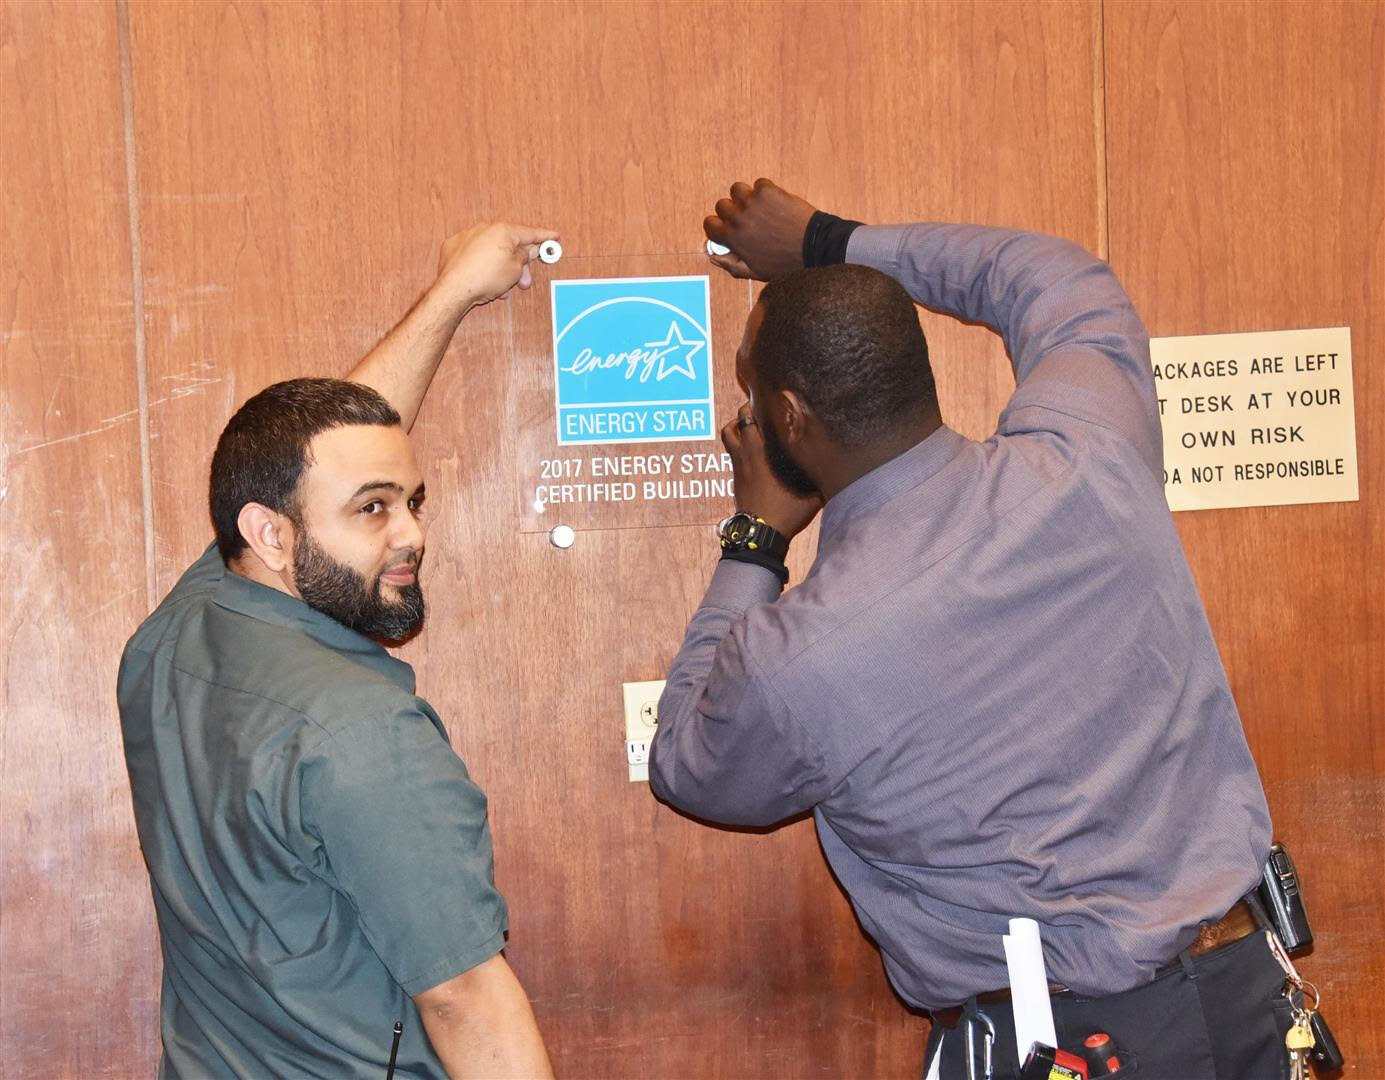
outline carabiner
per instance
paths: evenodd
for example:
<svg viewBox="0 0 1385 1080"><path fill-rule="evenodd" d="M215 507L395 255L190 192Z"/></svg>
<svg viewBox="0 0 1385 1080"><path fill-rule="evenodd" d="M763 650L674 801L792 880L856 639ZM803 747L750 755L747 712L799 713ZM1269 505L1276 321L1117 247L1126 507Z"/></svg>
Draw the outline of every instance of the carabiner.
<svg viewBox="0 0 1385 1080"><path fill-rule="evenodd" d="M964 1014L962 1021L966 1027L965 1043L966 1049L967 1080L993 1080L993 1058L992 1049L995 1039L995 1025L989 1016L977 1008ZM975 1028L979 1024L984 1026L982 1041L982 1071L978 1075L976 1068Z"/></svg>

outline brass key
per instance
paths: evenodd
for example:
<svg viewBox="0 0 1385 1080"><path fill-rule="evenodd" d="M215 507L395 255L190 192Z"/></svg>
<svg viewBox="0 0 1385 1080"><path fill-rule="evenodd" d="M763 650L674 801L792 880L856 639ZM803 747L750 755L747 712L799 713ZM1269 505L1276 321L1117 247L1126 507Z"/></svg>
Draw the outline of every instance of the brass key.
<svg viewBox="0 0 1385 1080"><path fill-rule="evenodd" d="M1311 1014L1301 1010L1295 1013L1295 1024L1289 1029L1285 1040L1290 1059L1290 1080L1306 1080L1308 1073L1308 1054L1316 1042L1310 1026Z"/></svg>

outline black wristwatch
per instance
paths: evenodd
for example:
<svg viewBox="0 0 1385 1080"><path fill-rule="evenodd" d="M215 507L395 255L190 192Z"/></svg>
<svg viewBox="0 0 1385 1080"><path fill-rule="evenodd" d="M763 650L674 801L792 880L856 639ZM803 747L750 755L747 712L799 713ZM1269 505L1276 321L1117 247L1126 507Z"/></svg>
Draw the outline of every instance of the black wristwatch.
<svg viewBox="0 0 1385 1080"><path fill-rule="evenodd" d="M789 546L789 539L774 529L758 516L742 511L732 515L721 522L718 529L723 558L761 565L776 573L782 584L788 581L788 573L785 561Z"/></svg>

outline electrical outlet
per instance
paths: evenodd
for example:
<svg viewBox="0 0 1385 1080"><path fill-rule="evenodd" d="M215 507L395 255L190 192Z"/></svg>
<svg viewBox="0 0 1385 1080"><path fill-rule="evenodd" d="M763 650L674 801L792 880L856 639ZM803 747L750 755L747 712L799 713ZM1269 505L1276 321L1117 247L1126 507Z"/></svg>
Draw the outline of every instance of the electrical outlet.
<svg viewBox="0 0 1385 1080"><path fill-rule="evenodd" d="M664 680L623 683L626 745L626 758L631 782L647 781L650 744L657 729L657 706L665 685Z"/></svg>

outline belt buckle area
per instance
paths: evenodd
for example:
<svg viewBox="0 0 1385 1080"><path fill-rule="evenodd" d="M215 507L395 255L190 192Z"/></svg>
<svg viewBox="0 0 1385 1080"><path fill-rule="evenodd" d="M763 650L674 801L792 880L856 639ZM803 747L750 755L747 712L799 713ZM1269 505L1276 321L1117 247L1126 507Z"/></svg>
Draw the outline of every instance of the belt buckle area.
<svg viewBox="0 0 1385 1080"><path fill-rule="evenodd" d="M1199 957L1249 936L1259 930L1259 925L1249 905L1242 899L1231 906L1223 916L1214 923L1201 926L1197 937L1188 947L1187 951L1190 957Z"/></svg>

